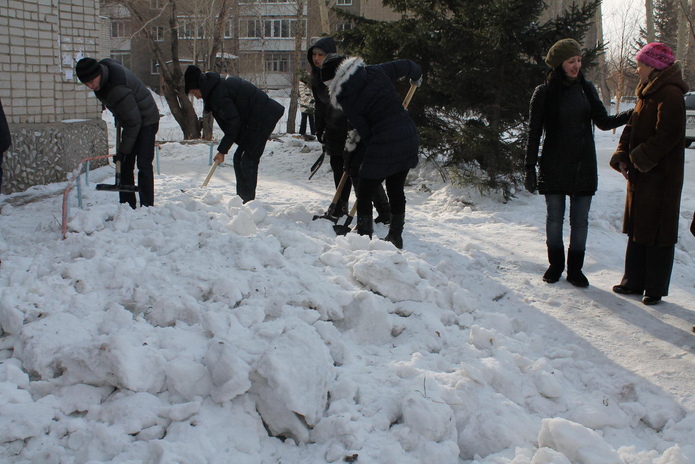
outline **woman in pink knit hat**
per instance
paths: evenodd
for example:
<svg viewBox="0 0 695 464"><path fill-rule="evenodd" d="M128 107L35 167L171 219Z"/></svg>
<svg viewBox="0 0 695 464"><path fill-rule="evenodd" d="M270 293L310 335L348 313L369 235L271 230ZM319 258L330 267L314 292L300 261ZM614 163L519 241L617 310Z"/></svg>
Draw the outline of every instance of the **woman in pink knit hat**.
<svg viewBox="0 0 695 464"><path fill-rule="evenodd" d="M637 72L640 79L636 92L638 99L632 118L623 131L616 151L609 164L627 179L627 193L624 213L623 230L628 236L624 274L620 284L613 287L613 291L620 294L642 294L642 302L647 305L658 304L668 293L678 232L680 201L684 171L685 116L684 95L689 86L683 80L680 62L676 62L673 54L669 47L661 43L649 43L636 54Z"/></svg>

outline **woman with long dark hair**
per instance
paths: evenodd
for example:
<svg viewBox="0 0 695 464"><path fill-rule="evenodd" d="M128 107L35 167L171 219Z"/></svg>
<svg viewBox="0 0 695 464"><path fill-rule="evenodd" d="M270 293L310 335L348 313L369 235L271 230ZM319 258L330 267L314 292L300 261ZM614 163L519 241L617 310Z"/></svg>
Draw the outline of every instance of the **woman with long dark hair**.
<svg viewBox="0 0 695 464"><path fill-rule="evenodd" d="M593 134L593 125L604 131L626 124L632 111L609 116L592 83L586 79L581 71L582 55L579 43L572 39L564 39L557 42L550 48L545 61L551 69L546 82L535 89L530 104L529 133L525 164L526 168L525 188L532 193L537 190L545 196L547 209L546 224L546 239L549 267L543 276L545 282L554 283L559 280L565 268L563 229L567 196L570 204L570 241L567 256L567 280L577 287L587 287L590 283L582 271L588 233L588 216L592 198L597 189L598 181L596 153ZM541 156L539 157L540 141L545 135ZM540 175L536 176L536 164Z"/></svg>

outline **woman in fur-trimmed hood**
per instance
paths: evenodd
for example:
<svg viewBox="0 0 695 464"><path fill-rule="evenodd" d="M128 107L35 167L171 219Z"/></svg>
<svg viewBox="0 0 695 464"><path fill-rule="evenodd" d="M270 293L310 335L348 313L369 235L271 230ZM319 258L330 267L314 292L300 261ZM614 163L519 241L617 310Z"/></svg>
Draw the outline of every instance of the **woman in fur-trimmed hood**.
<svg viewBox="0 0 695 464"><path fill-rule="evenodd" d="M421 66L410 60L401 60L375 65L365 65L361 58L338 55L328 55L322 64L321 77L328 87L332 106L342 109L351 125L356 131L365 148L363 160L359 168L359 185L357 191L357 229L360 234L372 235L372 193L384 180L390 204L391 222L387 240L402 249L401 235L403 228L406 202L404 191L404 183L409 170L418 164L419 139L414 122L402 104L402 98L395 89L394 82L401 77L409 77L413 84L420 85L422 78Z"/></svg>
<svg viewBox="0 0 695 464"><path fill-rule="evenodd" d="M680 201L684 171L684 140L685 118L684 95L688 88L682 77L681 63L675 61L673 54L666 45L659 43L649 43L636 54L637 73L641 80L636 91L638 99L632 118L623 131L616 151L610 161L610 165L627 179L627 192L624 213L623 230L628 236L624 276L620 284L613 287L615 293L630 294L644 294L643 304L657 304L668 292L678 231Z"/></svg>

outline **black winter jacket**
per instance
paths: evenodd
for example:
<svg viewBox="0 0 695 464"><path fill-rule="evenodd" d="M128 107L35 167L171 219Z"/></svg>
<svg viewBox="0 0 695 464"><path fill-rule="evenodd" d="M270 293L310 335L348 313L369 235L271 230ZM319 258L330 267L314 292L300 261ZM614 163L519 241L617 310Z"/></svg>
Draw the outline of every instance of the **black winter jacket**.
<svg viewBox="0 0 695 464"><path fill-rule="evenodd" d="M332 37L323 37L316 41L307 51L307 59L311 68L311 87L315 102L315 127L316 135L323 138L326 144L329 155L334 156L342 156L348 129L347 119L344 114L340 109L331 106L328 89L322 81L320 77L320 69L314 65L312 56L314 48L319 48L327 53L336 53L337 48Z"/></svg>
<svg viewBox="0 0 695 464"><path fill-rule="evenodd" d="M284 112L284 106L272 99L264 92L251 83L235 76L223 78L216 72L208 72L200 76L200 87L205 106L205 111L210 111L225 135L220 142L218 151L226 155L234 142L243 149L250 149L266 142Z"/></svg>
<svg viewBox="0 0 695 464"><path fill-rule="evenodd" d="M130 154L141 128L157 124L159 120L159 111L150 91L133 73L114 59L107 58L99 61L102 69L102 73L100 89L94 92L96 97L111 111L123 130L118 150L125 154Z"/></svg>
<svg viewBox="0 0 695 464"><path fill-rule="evenodd" d="M598 187L597 160L593 132L594 124L602 130L608 130L627 124L632 113L632 109L614 116L609 116L592 83L585 80L586 85L581 85L581 77L573 82L567 82L562 85L557 103L558 107L555 114L550 114L546 104L548 96L549 84L542 84L535 89L530 105L529 134L525 163L528 170L539 164L538 191L543 194L593 195ZM538 156L540 141L544 132L545 136L540 162Z"/></svg>
<svg viewBox="0 0 695 464"><path fill-rule="evenodd" d="M332 105L343 110L348 119L350 125L356 129L366 149L363 161L359 171L360 177L370 179L381 179L417 166L418 158L419 139L415 125L408 112L404 109L401 98L392 82L402 77L409 77L413 80L417 80L423 75L419 65L409 60L401 60L375 65L365 66L360 58L347 58L339 67L329 87Z"/></svg>

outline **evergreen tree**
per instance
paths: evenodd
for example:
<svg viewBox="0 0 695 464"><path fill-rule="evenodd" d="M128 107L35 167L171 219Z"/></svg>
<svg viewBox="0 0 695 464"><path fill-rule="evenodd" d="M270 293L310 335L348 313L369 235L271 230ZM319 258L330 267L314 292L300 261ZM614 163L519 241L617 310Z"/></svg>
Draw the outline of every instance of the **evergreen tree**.
<svg viewBox="0 0 695 464"><path fill-rule="evenodd" d="M677 47L678 17L679 0L654 0L654 20L656 40L665 44L675 51Z"/></svg>
<svg viewBox="0 0 695 464"><path fill-rule="evenodd" d="M403 13L402 19L394 22L380 22L352 16L354 28L339 34L343 49L363 57L367 63L377 63L402 58L412 59L422 65L425 83L416 94L410 107L418 125L423 149L452 169L459 181L475 184L484 189L502 189L506 198L510 196L523 160L529 100L536 85L542 83L548 70L544 62L545 53L556 40L569 37L582 41L601 0L592 0L582 7L574 6L562 16L540 25L538 19L545 6L543 0L383 0L383 4ZM598 49L592 49L585 58L585 65L595 59Z"/></svg>

